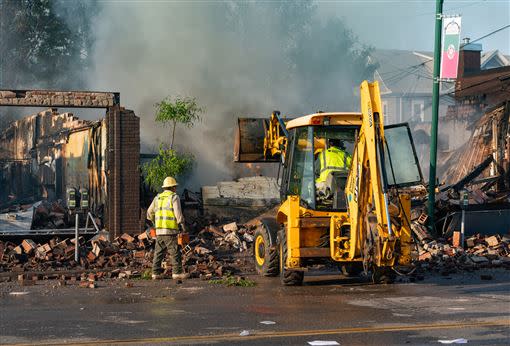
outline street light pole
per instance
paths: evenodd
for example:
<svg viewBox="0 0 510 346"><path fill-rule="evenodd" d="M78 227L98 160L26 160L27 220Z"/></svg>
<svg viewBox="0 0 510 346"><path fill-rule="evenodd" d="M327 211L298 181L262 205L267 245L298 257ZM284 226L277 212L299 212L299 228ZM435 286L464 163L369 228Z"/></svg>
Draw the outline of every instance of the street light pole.
<svg viewBox="0 0 510 346"><path fill-rule="evenodd" d="M438 124L439 102L439 88L440 84L439 77L440 72L441 50L442 13L443 5L443 0L436 0L435 29L434 65L433 76L432 112L432 119L430 135L430 160L429 175L428 198L428 205L429 227L434 231L434 221L435 189L437 157L437 142Z"/></svg>

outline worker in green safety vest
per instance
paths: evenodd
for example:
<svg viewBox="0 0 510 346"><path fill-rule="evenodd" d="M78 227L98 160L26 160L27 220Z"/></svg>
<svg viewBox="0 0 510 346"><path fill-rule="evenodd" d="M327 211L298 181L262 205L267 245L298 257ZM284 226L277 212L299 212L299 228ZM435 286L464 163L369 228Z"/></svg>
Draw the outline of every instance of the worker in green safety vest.
<svg viewBox="0 0 510 346"><path fill-rule="evenodd" d="M317 192L327 196L334 191L331 191L331 181L333 172L341 172L348 174L352 161L352 156L348 153L342 140L338 139L329 139L327 142L327 148L319 153L316 161L317 177L315 181Z"/></svg>
<svg viewBox="0 0 510 346"><path fill-rule="evenodd" d="M154 280L163 278L161 264L167 252L170 256L172 265L172 279L185 279L189 275L183 272L181 250L178 244L178 234L180 233L179 226L185 231L185 225L179 197L176 192L177 182L173 177L166 177L162 186L163 191L155 197L147 212L147 218L152 221L156 229L156 240L152 272L152 278Z"/></svg>

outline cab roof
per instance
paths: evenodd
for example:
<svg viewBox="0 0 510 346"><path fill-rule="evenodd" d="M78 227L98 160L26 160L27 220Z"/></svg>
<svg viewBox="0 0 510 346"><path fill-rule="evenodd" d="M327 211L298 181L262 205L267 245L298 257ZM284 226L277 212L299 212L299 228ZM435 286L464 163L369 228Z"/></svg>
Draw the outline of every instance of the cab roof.
<svg viewBox="0 0 510 346"><path fill-rule="evenodd" d="M324 119L329 119L329 125L355 125L360 126L362 122L362 113L358 112L331 112L327 113L316 113L307 115L290 120L286 124L287 129L306 126L319 126L324 125L323 123Z"/></svg>

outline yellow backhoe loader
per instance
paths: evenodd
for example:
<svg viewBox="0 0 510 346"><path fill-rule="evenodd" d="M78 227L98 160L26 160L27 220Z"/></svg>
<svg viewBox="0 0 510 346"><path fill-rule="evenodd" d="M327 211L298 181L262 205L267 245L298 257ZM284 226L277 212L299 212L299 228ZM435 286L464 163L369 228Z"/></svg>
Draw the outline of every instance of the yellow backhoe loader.
<svg viewBox="0 0 510 346"><path fill-rule="evenodd" d="M288 120L275 110L269 119L253 118L238 119L238 128L235 149L235 162L280 162L279 178L281 202L275 217L261 218L261 223L255 233L254 252L256 270L260 275L273 276L280 274L283 285L302 285L305 271L313 264L337 263L344 273L354 274L364 272L371 275L375 282L391 282L394 276L394 267L411 263L412 241L410 223L411 196L401 191L405 187L422 184L422 176L408 124L383 126L383 113L378 83L364 82L360 85L361 113L317 113Z"/></svg>

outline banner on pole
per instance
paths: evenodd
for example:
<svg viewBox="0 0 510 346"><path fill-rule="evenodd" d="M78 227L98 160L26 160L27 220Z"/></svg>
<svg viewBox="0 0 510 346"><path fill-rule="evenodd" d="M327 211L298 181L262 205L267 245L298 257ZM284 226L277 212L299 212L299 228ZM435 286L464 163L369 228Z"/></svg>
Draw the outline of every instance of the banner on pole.
<svg viewBox="0 0 510 346"><path fill-rule="evenodd" d="M457 78L458 65L460 40L461 20L461 16L456 16L452 17L444 17L443 19L441 59L441 66L440 79L453 79Z"/></svg>

